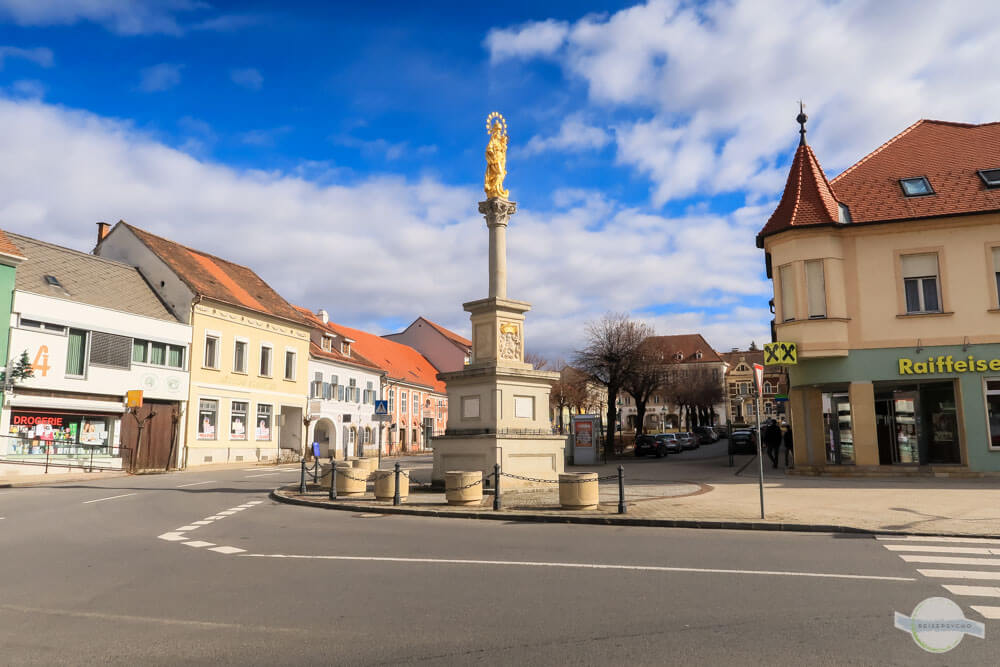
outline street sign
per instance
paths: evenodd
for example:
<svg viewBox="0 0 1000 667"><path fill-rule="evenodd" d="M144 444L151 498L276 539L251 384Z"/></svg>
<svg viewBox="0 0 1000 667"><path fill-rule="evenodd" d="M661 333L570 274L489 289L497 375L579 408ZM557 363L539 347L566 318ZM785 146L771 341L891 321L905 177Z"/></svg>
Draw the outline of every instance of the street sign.
<svg viewBox="0 0 1000 667"><path fill-rule="evenodd" d="M753 364L754 378L755 384L758 396L762 395L763 376L764 370L764 366L756 363Z"/></svg>
<svg viewBox="0 0 1000 667"><path fill-rule="evenodd" d="M376 400L375 402L374 415L388 415L388 400Z"/></svg>
<svg viewBox="0 0 1000 667"><path fill-rule="evenodd" d="M774 342L764 344L765 365L797 365L797 344L793 342Z"/></svg>
<svg viewBox="0 0 1000 667"><path fill-rule="evenodd" d="M143 406L143 390L128 390L126 398L126 406L130 408L138 408Z"/></svg>
<svg viewBox="0 0 1000 667"><path fill-rule="evenodd" d="M373 421L382 422L387 422L391 421L391 416L387 414L379 414L377 413L372 416Z"/></svg>

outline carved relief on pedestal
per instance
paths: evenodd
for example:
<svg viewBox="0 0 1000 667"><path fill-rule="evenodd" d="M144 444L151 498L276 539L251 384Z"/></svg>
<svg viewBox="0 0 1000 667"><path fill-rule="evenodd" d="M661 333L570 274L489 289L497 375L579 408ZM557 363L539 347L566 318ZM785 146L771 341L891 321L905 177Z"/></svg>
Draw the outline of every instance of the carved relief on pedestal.
<svg viewBox="0 0 1000 667"><path fill-rule="evenodd" d="M514 323L500 323L499 328L499 358L504 360L521 361L521 343L522 343L519 326Z"/></svg>

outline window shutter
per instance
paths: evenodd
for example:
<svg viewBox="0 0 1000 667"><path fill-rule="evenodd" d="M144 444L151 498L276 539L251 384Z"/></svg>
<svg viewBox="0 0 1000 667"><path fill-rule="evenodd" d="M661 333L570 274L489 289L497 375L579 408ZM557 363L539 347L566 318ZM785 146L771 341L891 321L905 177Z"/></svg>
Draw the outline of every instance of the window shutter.
<svg viewBox="0 0 1000 667"><path fill-rule="evenodd" d="M786 321L795 319L795 291L794 272L793 267L791 265L780 267L779 275L781 298L781 314L782 320Z"/></svg>
<svg viewBox="0 0 1000 667"><path fill-rule="evenodd" d="M322 383L323 391L323 398L327 400L331 399L331 385L328 383Z"/></svg>
<svg viewBox="0 0 1000 667"><path fill-rule="evenodd" d="M925 253L927 254L905 255L901 257L901 265L903 278L914 278L934 276L938 276L938 268L937 255L934 253Z"/></svg>
<svg viewBox="0 0 1000 667"><path fill-rule="evenodd" d="M338 400L343 401L345 397L344 386L338 386Z"/></svg>
<svg viewBox="0 0 1000 667"><path fill-rule="evenodd" d="M314 380L320 382L324 381L323 380L323 376L322 372L315 372L314 375Z"/></svg>
<svg viewBox="0 0 1000 667"><path fill-rule="evenodd" d="M808 306L809 310L808 314L810 318L817 317L826 317L827 313L826 304L825 285L824 266L822 260L805 261L806 276L808 295Z"/></svg>

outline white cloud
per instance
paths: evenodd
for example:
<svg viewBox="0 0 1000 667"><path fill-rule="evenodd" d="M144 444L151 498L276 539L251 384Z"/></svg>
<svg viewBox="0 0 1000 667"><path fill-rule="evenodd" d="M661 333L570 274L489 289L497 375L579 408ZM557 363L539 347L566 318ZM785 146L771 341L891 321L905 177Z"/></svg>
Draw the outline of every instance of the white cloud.
<svg viewBox="0 0 1000 667"><path fill-rule="evenodd" d="M124 219L161 235L253 267L289 300L310 308L325 307L338 322L362 326L423 315L467 334L469 321L460 304L484 296L487 290L486 231L475 207L481 196L478 184L453 186L428 178L413 181L385 175L347 181L334 165L305 164L291 173L242 170L195 158L134 129L130 124L39 102L0 98L0 186L10 195L0 202L0 227L80 249L92 247L95 221ZM584 322L610 310L648 311L652 304L670 304L670 315L649 315L663 333L702 328L717 347L747 343L746 322L763 331L760 310L745 315L738 309L725 316L698 313L702 299L716 304L720 294L760 299L767 292L751 228L742 222L748 211L724 217L706 213L674 219L627 207L593 191L564 191L556 209L524 205L509 227L509 295L534 303L527 328L529 348L564 357L580 342ZM197 136L211 130L195 119L187 119L182 128Z"/></svg>
<svg viewBox="0 0 1000 667"><path fill-rule="evenodd" d="M333 139L336 144L357 149L365 156L370 158L377 157L390 161L416 157L424 157L435 154L438 149L436 145L424 145L412 146L408 141L398 142L390 142L384 139L365 140L350 136L340 136Z"/></svg>
<svg viewBox="0 0 1000 667"><path fill-rule="evenodd" d="M235 84L253 91L257 91L261 89L263 85L263 77L257 69L253 68L244 68L240 69L234 69L230 71L230 78Z"/></svg>
<svg viewBox="0 0 1000 667"><path fill-rule="evenodd" d="M505 29L494 29L489 32L485 41L485 46L489 50L491 62L498 63L509 59L538 57L552 54L562 46L568 32L568 23L550 19L545 21L530 23Z"/></svg>
<svg viewBox="0 0 1000 667"><path fill-rule="evenodd" d="M292 131L292 126L285 125L279 127L267 129L256 129L241 134L240 139L242 143L253 146L264 147L274 146L278 138Z"/></svg>
<svg viewBox="0 0 1000 667"><path fill-rule="evenodd" d="M24 26L70 25L82 21L91 21L102 25L114 32L124 35L148 34L153 33L180 34L182 29L177 19L177 15L209 7L206 3L193 0L0 0L0 16L6 16L17 24Z"/></svg>
<svg viewBox="0 0 1000 667"><path fill-rule="evenodd" d="M49 49L44 47L28 48L24 48L9 46L0 46L0 69L2 69L7 58L17 58L27 60L45 68L52 67L54 63L54 57L53 52Z"/></svg>
<svg viewBox="0 0 1000 667"><path fill-rule="evenodd" d="M39 99L44 97L47 90L46 85L39 80L16 80L11 84L10 89L14 96L18 97Z"/></svg>
<svg viewBox="0 0 1000 667"><path fill-rule="evenodd" d="M574 114L564 120L557 134L549 137L533 136L521 151L525 155L531 155L549 151L556 151L575 152L589 150L598 150L609 144L612 140L611 134L605 129L586 123L579 114Z"/></svg>
<svg viewBox="0 0 1000 667"><path fill-rule="evenodd" d="M593 122L614 126L619 163L649 177L654 204L685 197L744 191L752 200L779 192L786 173L774 165L788 158L797 139L796 100L805 99L810 117L809 138L827 172L834 175L919 118L928 117L973 122L998 120L993 100L1000 94L1000 81L993 75L991 55L1000 36L1000 3L960 0L944 3L915 3L902 0L849 0L788 3L780 0L710 0L704 3L654 0L605 16L585 16L569 25L564 37L544 42L545 48L531 48L538 34L550 31L551 20L489 32L505 39L490 51L494 63L507 57L542 56L557 59L567 77L586 86L587 100L581 108Z"/></svg>
<svg viewBox="0 0 1000 667"><path fill-rule="evenodd" d="M142 69L140 73L140 81L138 87L142 92L160 92L168 90L178 85L181 80L181 71L184 65L164 63Z"/></svg>

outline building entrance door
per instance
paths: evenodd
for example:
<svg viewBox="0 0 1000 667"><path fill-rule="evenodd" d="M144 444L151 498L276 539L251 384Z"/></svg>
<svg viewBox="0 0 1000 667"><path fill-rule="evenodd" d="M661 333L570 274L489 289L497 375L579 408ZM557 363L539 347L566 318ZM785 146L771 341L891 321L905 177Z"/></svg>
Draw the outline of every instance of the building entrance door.
<svg viewBox="0 0 1000 667"><path fill-rule="evenodd" d="M876 428L880 465L890 465L896 462L895 456L893 416L891 399L883 399L875 401Z"/></svg>
<svg viewBox="0 0 1000 667"><path fill-rule="evenodd" d="M893 463L911 464L920 462L919 449L919 433L918 392L912 391L896 391L893 395L892 405L893 413L893 440L894 444L893 455Z"/></svg>

